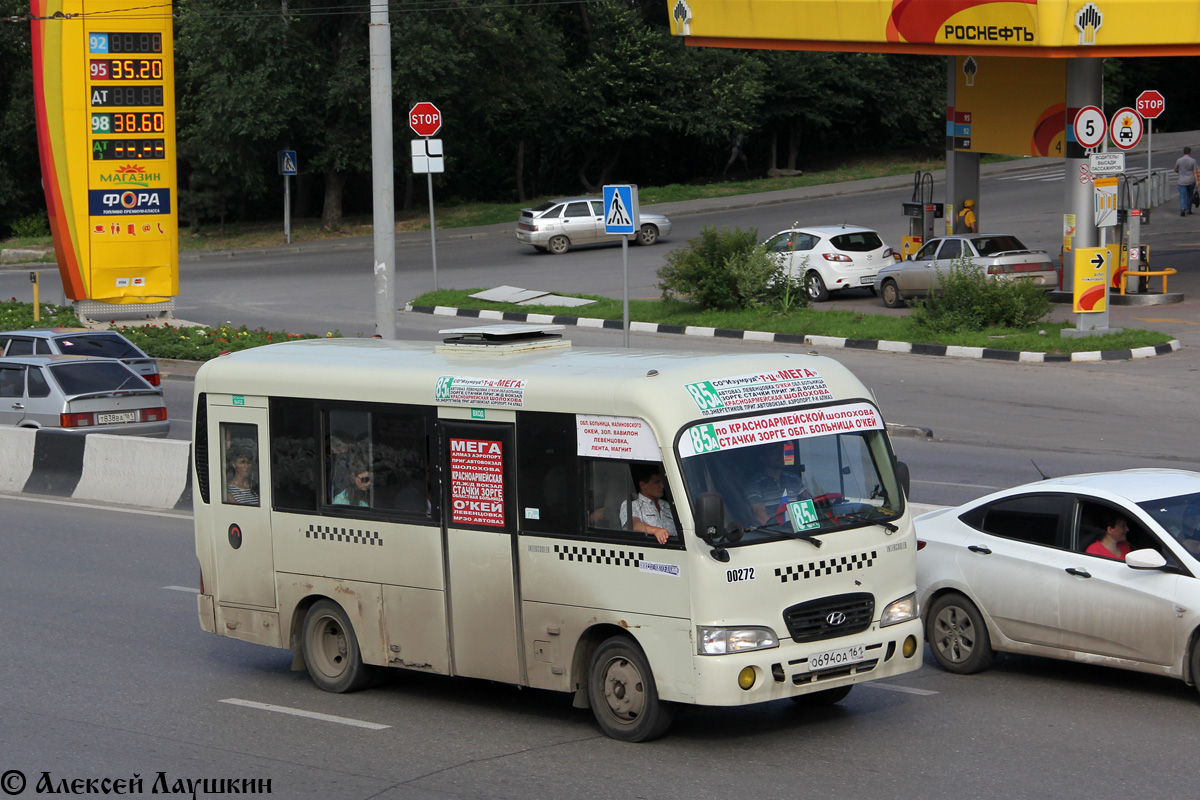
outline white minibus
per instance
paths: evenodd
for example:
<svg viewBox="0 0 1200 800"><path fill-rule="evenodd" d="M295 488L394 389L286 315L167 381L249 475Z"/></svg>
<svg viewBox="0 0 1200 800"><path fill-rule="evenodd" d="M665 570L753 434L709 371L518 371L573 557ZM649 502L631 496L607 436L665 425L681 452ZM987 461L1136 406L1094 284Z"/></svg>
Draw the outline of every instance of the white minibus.
<svg viewBox="0 0 1200 800"><path fill-rule="evenodd" d="M204 364L195 378L194 519L201 580L198 617L206 632L294 651L293 664L327 692L358 691L386 667L475 678L572 693L576 707L590 707L602 731L620 740L641 742L664 734L676 705L739 706L788 698L807 705L837 702L857 683L896 676L919 668L922 636L915 594L916 539L905 497L908 470L895 459L880 411L860 381L833 359L782 352L732 355L574 348L549 326L496 325L449 331L443 344L345 339L295 341L224 355Z"/></svg>

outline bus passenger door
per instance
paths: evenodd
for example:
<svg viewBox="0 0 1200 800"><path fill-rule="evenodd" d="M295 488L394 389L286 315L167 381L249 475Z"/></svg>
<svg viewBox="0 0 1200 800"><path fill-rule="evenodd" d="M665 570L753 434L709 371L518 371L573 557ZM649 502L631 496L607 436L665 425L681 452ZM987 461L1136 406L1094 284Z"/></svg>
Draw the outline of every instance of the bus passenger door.
<svg viewBox="0 0 1200 800"><path fill-rule="evenodd" d="M518 527L515 515L515 455L512 411L487 409L488 422L472 422L448 419L467 415L471 409L441 408L444 548L445 552L453 674L518 684L526 683L518 612L518 580L515 542Z"/></svg>
<svg viewBox="0 0 1200 800"><path fill-rule="evenodd" d="M267 467L269 459L266 398L210 395L208 417L210 493L215 539L213 543L216 586L211 591L219 603L275 608L276 602Z"/></svg>

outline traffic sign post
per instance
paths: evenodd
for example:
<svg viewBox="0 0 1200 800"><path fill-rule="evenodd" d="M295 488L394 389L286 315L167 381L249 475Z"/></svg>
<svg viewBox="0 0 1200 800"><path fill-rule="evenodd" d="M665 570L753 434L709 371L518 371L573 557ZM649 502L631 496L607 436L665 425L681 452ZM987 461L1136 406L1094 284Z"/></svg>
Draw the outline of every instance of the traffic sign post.
<svg viewBox="0 0 1200 800"><path fill-rule="evenodd" d="M442 125L442 117L438 108L432 102L417 102L410 110L409 117L410 128L418 135L426 138L426 142L412 141L413 172L424 171L427 177L427 191L429 204L433 282L434 290L438 290L436 251L436 237L432 179L432 172L444 173L444 157L441 145L441 140L429 139L439 131ZM424 167L418 171L418 166Z"/></svg>
<svg viewBox="0 0 1200 800"><path fill-rule="evenodd" d="M636 185L605 185L603 189L603 206L605 234L621 235L622 247L623 297L623 341L626 348L630 346L629 333L630 323L628 279L628 236L637 232L640 221L637 189Z"/></svg>
<svg viewBox="0 0 1200 800"><path fill-rule="evenodd" d="M1137 111L1146 121L1148 145L1147 154L1147 179L1152 180L1152 121L1165 111L1165 97L1156 90L1147 90L1140 93L1135 103Z"/></svg>
<svg viewBox="0 0 1200 800"><path fill-rule="evenodd" d="M298 163L296 151L292 150L284 150L277 153L279 173L284 177L284 222L286 243L290 244L290 176L298 175Z"/></svg>

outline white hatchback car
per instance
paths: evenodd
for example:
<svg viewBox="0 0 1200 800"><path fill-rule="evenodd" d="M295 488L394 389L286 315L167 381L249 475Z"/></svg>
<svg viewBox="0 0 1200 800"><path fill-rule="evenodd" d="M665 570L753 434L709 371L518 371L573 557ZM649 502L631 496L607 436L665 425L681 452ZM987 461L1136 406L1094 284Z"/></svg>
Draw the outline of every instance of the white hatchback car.
<svg viewBox="0 0 1200 800"><path fill-rule="evenodd" d="M1196 686L1200 674L1200 473L1163 469L1144 469L1070 476L1014 487L956 507L918 516L917 587L928 643L937 662L948 671L965 674L987 669L995 651L1022 653L1173 676Z"/></svg>
<svg viewBox="0 0 1200 800"><path fill-rule="evenodd" d="M810 299L819 302L828 299L830 292L850 288L864 287L874 291L875 276L880 268L895 263L894 253L874 230L855 226L838 225L795 228L779 232L765 242L768 251L777 254L784 262L790 277L805 280Z"/></svg>

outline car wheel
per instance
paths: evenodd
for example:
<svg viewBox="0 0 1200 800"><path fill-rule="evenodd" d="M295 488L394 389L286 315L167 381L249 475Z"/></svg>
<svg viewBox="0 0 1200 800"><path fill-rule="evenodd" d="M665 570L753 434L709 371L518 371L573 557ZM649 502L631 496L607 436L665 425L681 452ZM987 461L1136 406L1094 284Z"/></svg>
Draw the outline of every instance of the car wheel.
<svg viewBox="0 0 1200 800"><path fill-rule="evenodd" d="M824 690L806 694L793 696L789 699L803 708L819 708L835 704L846 698L853 688L853 684L837 688Z"/></svg>
<svg viewBox="0 0 1200 800"><path fill-rule="evenodd" d="M551 238L548 242L548 248L550 253L557 255L564 254L569 249L570 243L567 237L562 235L558 235Z"/></svg>
<svg viewBox="0 0 1200 800"><path fill-rule="evenodd" d="M939 665L947 671L960 674L970 674L985 670L992 664L994 656L985 622L975 605L961 594L951 593L938 598L928 612L926 627L926 638Z"/></svg>
<svg viewBox="0 0 1200 800"><path fill-rule="evenodd" d="M655 244L659 236L659 231L654 225L646 224L641 227L636 237L639 245L648 246Z"/></svg>
<svg viewBox="0 0 1200 800"><path fill-rule="evenodd" d="M1200 691L1200 636L1196 636L1192 648L1190 656L1190 668L1191 680L1194 688Z"/></svg>
<svg viewBox="0 0 1200 800"><path fill-rule="evenodd" d="M367 687L374 676L374 669L363 663L353 628L344 611L335 603L329 600L320 600L310 608L304 620L301 637L302 651L307 669L314 683L323 690L336 693L345 693L357 691Z"/></svg>
<svg viewBox="0 0 1200 800"><path fill-rule="evenodd" d="M806 277L807 289L810 299L815 302L822 302L828 299L829 293L823 280L819 273L815 271L809 271Z"/></svg>
<svg viewBox="0 0 1200 800"><path fill-rule="evenodd" d="M632 640L624 636L614 636L601 643L592 658L588 684L588 696L593 713L603 732L610 737L621 741L634 742L648 741L664 734L672 722L670 708L659 700L653 675L642 651Z"/></svg>
<svg viewBox="0 0 1200 800"><path fill-rule="evenodd" d="M903 307L905 303L894 280L886 280L881 287L882 303L889 308L898 308Z"/></svg>

